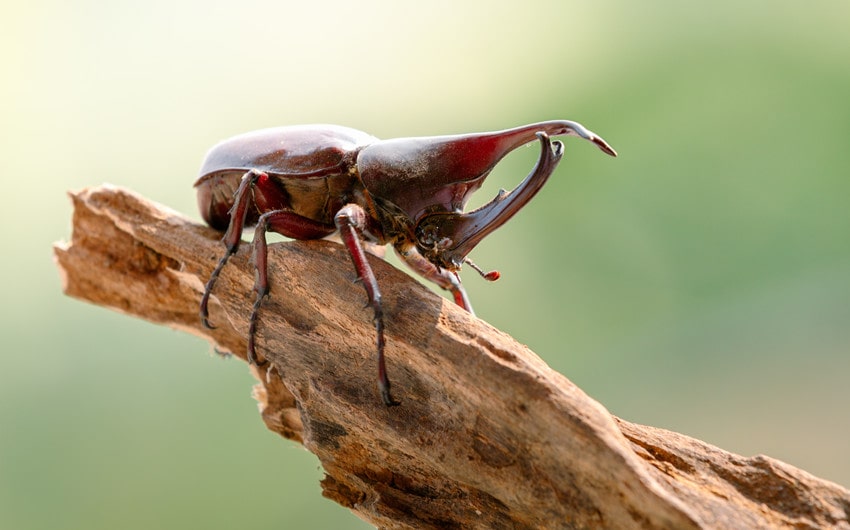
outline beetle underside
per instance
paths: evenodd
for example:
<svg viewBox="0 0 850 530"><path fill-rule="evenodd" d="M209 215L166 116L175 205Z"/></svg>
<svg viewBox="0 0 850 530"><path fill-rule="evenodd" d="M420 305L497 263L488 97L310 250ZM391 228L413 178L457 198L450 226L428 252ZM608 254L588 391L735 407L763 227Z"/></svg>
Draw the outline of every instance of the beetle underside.
<svg viewBox="0 0 850 530"><path fill-rule="evenodd" d="M549 136L570 135L588 139L608 155L617 156L604 140L573 121L551 121L497 132L451 136L380 140L358 131L336 126L302 126L259 131L224 141L209 152L196 187L203 216L212 227L226 229L223 239L226 249L206 284L199 308L202 321L209 328L208 303L217 279L229 257L239 248L243 228L256 224L252 250L256 274L256 297L249 322L246 354L250 363L259 364L255 341L259 310L269 291L266 232L271 231L299 240L323 238L338 231L365 289L375 320L379 394L387 406L400 404L391 395L384 354L384 318L379 287L366 257L364 243L392 244L399 257L417 274L451 292L456 303L473 313L458 273L465 262L491 282L499 277L497 271L484 272L466 257L482 239L515 215L540 190L563 157L563 144ZM463 213L463 206L493 168L509 151L537 139L542 153L530 174L511 192L501 191L493 200L472 212Z"/></svg>

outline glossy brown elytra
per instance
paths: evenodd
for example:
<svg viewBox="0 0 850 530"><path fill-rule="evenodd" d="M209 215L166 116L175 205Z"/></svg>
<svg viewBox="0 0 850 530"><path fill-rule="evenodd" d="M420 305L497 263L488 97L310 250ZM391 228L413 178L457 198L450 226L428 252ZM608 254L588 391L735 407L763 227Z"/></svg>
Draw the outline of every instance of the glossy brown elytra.
<svg viewBox="0 0 850 530"><path fill-rule="evenodd" d="M247 351L249 362L256 363L255 333L259 308L268 291L266 231L301 240L324 238L338 231L350 254L373 311L377 338L378 386L385 405L399 404L391 396L384 356L384 326L380 290L365 255L364 242L393 246L400 258L418 274L452 293L456 304L473 311L458 274L464 262L490 281L498 278L498 272L482 272L466 256L485 237L508 220L540 191L563 155L563 144L549 137L567 135L587 139L611 157L617 154L604 140L574 121L548 121L495 132L382 140L357 130L333 125L313 125L272 128L240 135L217 144L207 155L195 184L201 215L211 227L223 231L226 250L207 282L200 306L200 318L208 328L208 302L215 283L228 258L238 249L244 227L256 226L253 243L257 296L250 319ZM512 192L500 192L492 201L468 213L462 209L497 163L511 151L537 139L542 153L529 175Z"/></svg>

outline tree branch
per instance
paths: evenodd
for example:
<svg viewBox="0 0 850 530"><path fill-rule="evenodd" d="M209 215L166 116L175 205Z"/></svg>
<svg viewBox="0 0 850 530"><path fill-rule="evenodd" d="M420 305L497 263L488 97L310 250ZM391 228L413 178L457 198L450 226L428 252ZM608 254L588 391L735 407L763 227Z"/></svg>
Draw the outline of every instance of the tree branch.
<svg viewBox="0 0 850 530"><path fill-rule="evenodd" d="M318 456L327 475L322 484L324 495L347 507L367 521L384 528L458 527L501 528L850 528L850 491L765 456L743 458L679 434L620 421L518 342L427 290L406 274L370 255L370 261L382 290L386 318L388 368L400 406L389 408L381 403L375 385L374 329L347 252L335 243L320 241L277 244L269 248L272 292L261 310L258 337L259 352L270 360L276 371L258 373L256 393L267 428L298 442ZM214 330L203 329L197 313L203 284L222 253L219 234L125 190L102 186L71 195L75 207L72 243L56 245L55 253L68 295L208 338L218 349L244 358L246 329L253 298L253 272L246 244L225 267L210 304Z"/></svg>

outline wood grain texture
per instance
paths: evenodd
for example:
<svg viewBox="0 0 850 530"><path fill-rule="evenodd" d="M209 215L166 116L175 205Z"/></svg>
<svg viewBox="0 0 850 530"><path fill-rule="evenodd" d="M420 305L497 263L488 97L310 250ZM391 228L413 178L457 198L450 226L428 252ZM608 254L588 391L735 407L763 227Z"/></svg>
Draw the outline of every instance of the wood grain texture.
<svg viewBox="0 0 850 530"><path fill-rule="evenodd" d="M399 407L386 408L379 399L375 382L374 329L346 249L330 241L278 243L270 247L272 293L261 311L257 345L274 367L269 373L252 368L259 382L254 390L268 428L303 445L318 456L327 475L322 482L324 495L347 507L368 522L382 528L781 528L850 528L850 491L766 456L746 458L669 431L629 423L615 417L523 345L428 290L411 277L370 255L370 261L382 290L386 317L388 368ZM219 349L244 358L246 325L254 297L250 245L244 245L223 271L210 305L214 331L202 328L197 311L203 285L223 251L218 233L126 190L106 186L75 192L72 242L57 244L55 254L67 295L208 338Z"/></svg>

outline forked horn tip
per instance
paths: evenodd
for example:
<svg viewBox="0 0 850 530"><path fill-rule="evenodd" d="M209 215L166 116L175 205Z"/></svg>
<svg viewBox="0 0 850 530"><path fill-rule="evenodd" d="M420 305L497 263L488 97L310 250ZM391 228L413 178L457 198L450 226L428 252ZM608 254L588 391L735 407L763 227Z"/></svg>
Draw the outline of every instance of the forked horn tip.
<svg viewBox="0 0 850 530"><path fill-rule="evenodd" d="M592 136L591 140L598 148L607 154L613 157L618 157L617 152L606 142L601 138L597 136Z"/></svg>

